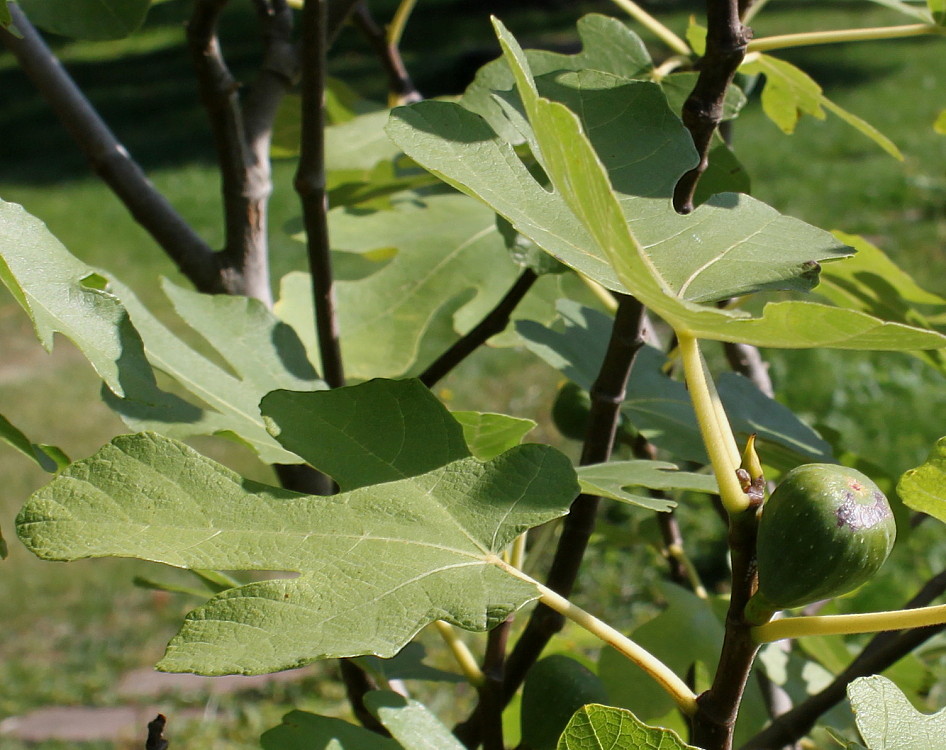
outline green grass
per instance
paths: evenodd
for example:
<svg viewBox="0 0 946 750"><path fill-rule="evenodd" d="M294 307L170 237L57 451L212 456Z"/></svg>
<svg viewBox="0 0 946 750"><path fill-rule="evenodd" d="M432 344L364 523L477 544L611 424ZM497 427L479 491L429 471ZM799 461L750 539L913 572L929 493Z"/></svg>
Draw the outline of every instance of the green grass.
<svg viewBox="0 0 946 750"><path fill-rule="evenodd" d="M783 211L819 225L868 235L932 290L946 295L946 138L931 133L932 116L942 107L943 42L911 41L797 50L785 55L813 75L833 100L876 125L901 146L907 160L901 165L831 115L825 123L806 118L793 136L781 136L753 100L735 127L735 147L754 178L754 193ZM39 562L10 538L11 558L1 564L0 601L4 602L4 637L0 642L0 717L51 704L114 705L116 679L127 669L154 663L186 604L129 586L133 575L155 575L154 565L126 561L93 561L67 565ZM219 190L210 145L180 39L181 5L169 3L156 6L148 29L124 41L100 44L60 43L56 48L158 186L212 245L221 243ZM168 310L154 289L157 274L179 278L172 264L88 170L59 127L6 56L0 58L0 86L6 97L0 116L0 198L25 204L81 259L112 270L161 310ZM942 376L901 355L794 353L772 353L773 374L783 399L803 415L843 433L846 446L898 472L918 462L943 430L946 395ZM74 458L86 456L124 427L98 400L98 381L80 355L61 339L53 356L42 353L22 313L4 292L0 297L0 410L36 440L60 445ZM475 66L497 52L485 14L488 3L465 2L467 17L435 12L449 0L429 1L420 4L405 38L405 59L426 95L456 91ZM512 352L484 352L445 382L441 393L452 408L493 408L538 417L550 403L556 375ZM253 748L257 734L291 705L338 711L337 684L325 680L277 690L248 702L230 698L219 706L219 721L191 726L174 736L183 748ZM773 2L758 20L756 36L793 30L888 24L900 19L875 5ZM509 27L531 45L571 41L569 29L584 10L612 11L610 3L562 4L547 12L529 3L497 9ZM285 237L279 227L297 214L289 163L277 164L272 223L274 276L302 266L302 247ZM0 521L9 539L16 508L47 477L17 453L0 447ZM375 63L351 31L342 35L332 71L374 99L382 96ZM652 581L633 578L635 565L625 555L608 576L586 575L584 591L596 600L611 594L635 600ZM257 46L240 5L227 15L225 48L238 72L248 70ZM242 452L221 448L219 442L200 441L201 449L250 473L263 471ZM668 18L678 33L686 27L686 14L678 11ZM551 428L543 426L534 439L558 439ZM653 529L634 523L634 534L646 539ZM514 391L504 378L510 368L518 369ZM594 553L610 565L614 550ZM385 19L394 3L388 1L377 13ZM635 561L651 554L637 545ZM60 750L47 742L38 750Z"/></svg>

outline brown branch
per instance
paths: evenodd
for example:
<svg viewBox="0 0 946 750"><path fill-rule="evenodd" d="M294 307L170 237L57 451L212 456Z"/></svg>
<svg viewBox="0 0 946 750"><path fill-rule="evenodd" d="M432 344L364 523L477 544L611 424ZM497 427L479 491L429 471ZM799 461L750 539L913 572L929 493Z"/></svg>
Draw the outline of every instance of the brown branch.
<svg viewBox="0 0 946 750"><path fill-rule="evenodd" d="M268 306L272 304L268 265L268 243L267 228L268 200L272 191L268 150L269 134L278 98L270 94L270 106L263 106L264 89L258 90L259 104L255 111L256 143L252 149L246 130L239 92L239 84L232 75L222 55L217 32L219 17L229 0L195 0L187 32L188 45L195 70L201 100L208 114L220 171L224 208L225 242L221 257L222 272L228 277L228 289L262 300ZM284 81L273 93L284 93L286 85ZM270 20L268 15L260 17L265 23ZM264 115L269 115L269 123L265 122Z"/></svg>
<svg viewBox="0 0 946 750"><path fill-rule="evenodd" d="M697 704L698 708L693 720L692 744L705 750L731 750L736 718L752 665L759 647L752 638L750 628L744 617L745 606L754 591L756 583L755 549L757 526L756 513L759 502L753 502L748 509L730 518L729 545L732 568L732 588L726 622L724 640L719 662L711 688L698 697Z"/></svg>
<svg viewBox="0 0 946 750"><path fill-rule="evenodd" d="M597 378L591 390L591 405L588 432L580 461L581 465L605 462L610 458L617 432L620 410L626 395L627 380L638 351L644 343L642 331L644 307L633 297L621 295L608 347ZM590 537L594 529L599 497L582 494L574 502L563 524L562 532L547 579L548 587L565 597L571 594ZM515 693L548 642L563 627L564 617L540 603L532 612L523 632L506 662L503 702L507 703ZM467 720L455 728L455 735L468 747L475 747L480 738L480 719L482 707L478 706Z"/></svg>
<svg viewBox="0 0 946 750"><path fill-rule="evenodd" d="M324 103L327 41L326 36L327 0L309 0L302 10L302 129L300 157L295 179L295 187L301 199L313 293L323 377L330 387L339 387L345 384L334 296L334 289L327 222L327 203L324 143Z"/></svg>
<svg viewBox="0 0 946 750"><path fill-rule="evenodd" d="M479 690L480 722L482 729L482 750L504 750L505 746L503 732L502 714L505 706L503 695L504 672L507 646L513 619L512 615L501 624L489 632L483 663L485 682Z"/></svg>
<svg viewBox="0 0 946 750"><path fill-rule="evenodd" d="M389 732L369 710L364 703L364 698L367 693L378 688L365 671L350 659L339 659L339 664L342 680L346 688L346 694L355 716L365 728L384 736L390 736Z"/></svg>
<svg viewBox="0 0 946 750"><path fill-rule="evenodd" d="M700 74L694 89L684 104L682 114L683 122L690 132L699 157L698 165L683 175L676 186L673 199L675 210L684 214L692 212L694 196L699 179L708 166L708 158L713 135L723 116L723 106L727 89L744 57L747 43L751 37L751 31L740 22L738 0L707 0L707 27L706 52L699 64Z"/></svg>
<svg viewBox="0 0 946 750"><path fill-rule="evenodd" d="M384 30L377 24L365 2L360 2L354 9L353 22L367 40L375 52L384 69L388 79L388 88L391 95L389 105L404 105L419 101L423 98L415 86L404 64L398 47L389 43Z"/></svg>
<svg viewBox="0 0 946 750"><path fill-rule="evenodd" d="M216 254L183 218L163 195L158 192L81 91L15 2L8 7L20 38L0 28L0 40L18 60L20 66L45 99L88 160L93 170L122 202L137 222L144 228L198 290L206 292L230 292L220 272Z"/></svg>
<svg viewBox="0 0 946 750"><path fill-rule="evenodd" d="M477 325L461 338L424 370L419 378L429 389L491 337L503 331L508 326L511 314L538 278L534 271L526 269L519 277L515 283L506 294L497 304Z"/></svg>
<svg viewBox="0 0 946 750"><path fill-rule="evenodd" d="M145 750L167 750L169 746L169 742L163 736L163 732L166 725L166 718L163 714L158 714L155 719L147 724L147 738L145 744Z"/></svg>
<svg viewBox="0 0 946 750"><path fill-rule="evenodd" d="M742 746L741 750L765 750L791 744L809 732L819 717L845 698L848 684L855 679L884 671L933 636L943 631L946 625L939 625L923 628L879 633L872 638L858 656L825 688L778 717L767 727ZM926 583L917 595L905 605L904 609L918 608L927 605L946 591L946 571L943 571Z"/></svg>
<svg viewBox="0 0 946 750"><path fill-rule="evenodd" d="M770 398L774 398L774 390L769 373L768 364L763 360L758 348L750 344L725 342L724 347L725 354L732 370L751 380L761 392Z"/></svg>

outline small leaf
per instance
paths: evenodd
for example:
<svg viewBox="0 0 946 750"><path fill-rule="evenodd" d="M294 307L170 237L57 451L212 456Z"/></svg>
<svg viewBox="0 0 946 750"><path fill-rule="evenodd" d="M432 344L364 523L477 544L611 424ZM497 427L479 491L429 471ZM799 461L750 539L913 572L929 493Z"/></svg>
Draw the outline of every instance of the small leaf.
<svg viewBox="0 0 946 750"><path fill-rule="evenodd" d="M946 437L938 440L925 463L904 473L897 484L897 493L905 504L914 510L928 514L946 523Z"/></svg>
<svg viewBox="0 0 946 750"><path fill-rule="evenodd" d="M936 23L941 26L946 25L946 0L927 0L927 5L931 15Z"/></svg>
<svg viewBox="0 0 946 750"><path fill-rule="evenodd" d="M296 710L284 715L282 724L264 733L260 739L263 750L402 750L402 746L392 739L381 736L377 733L334 717L322 716Z"/></svg>
<svg viewBox="0 0 946 750"><path fill-rule="evenodd" d="M372 691L366 695L364 701L367 708L384 726L404 750L465 750L464 746L453 736L449 729L421 703L390 691Z"/></svg>
<svg viewBox="0 0 946 750"><path fill-rule="evenodd" d="M462 427L464 438L473 456L481 460L488 460L519 444L526 435L536 427L536 422L530 419L518 418L503 414L468 411L456 411L451 414Z"/></svg>
<svg viewBox="0 0 946 750"><path fill-rule="evenodd" d="M559 742L557 750L611 750L615 748L645 748L657 750L700 750L692 746L684 743L676 733L667 729L649 726L637 719L630 710L594 704L590 704L582 708L573 716Z"/></svg>
<svg viewBox="0 0 946 750"><path fill-rule="evenodd" d="M930 715L920 713L909 701L892 681L879 675L857 678L848 686L847 691L859 730L868 750L940 750L943 746L943 739L946 735L946 709Z"/></svg>
<svg viewBox="0 0 946 750"><path fill-rule="evenodd" d="M938 114L933 126L934 131L942 135L946 135L946 108Z"/></svg>
<svg viewBox="0 0 946 750"><path fill-rule="evenodd" d="M17 428L2 415L0 415L0 439L32 460L47 472L54 473L70 463L68 456L60 449L54 446L33 443Z"/></svg>
<svg viewBox="0 0 946 750"><path fill-rule="evenodd" d="M668 499L630 490L635 487L663 491L681 490L713 494L718 493L718 487L714 478L710 475L679 471L676 465L668 462L644 460L632 460L582 466L577 471L582 492L628 503L656 511L669 511L678 504Z"/></svg>
<svg viewBox="0 0 946 750"><path fill-rule="evenodd" d="M808 114L818 119L825 119L824 109L829 110L872 140L890 155L902 161L903 155L892 141L867 122L847 111L825 97L820 86L804 72L789 62L760 53L753 61L742 66L740 70L747 74L764 74L767 79L761 95L763 108L768 117L787 134L792 134L802 114Z"/></svg>
<svg viewBox="0 0 946 750"><path fill-rule="evenodd" d="M29 499L17 519L19 537L32 552L45 559L69 560L103 556L134 557L186 568L297 572L299 577L261 581L223 592L189 614L158 667L163 670L219 674L261 674L300 666L321 658L370 654L393 656L425 625L440 618L468 630L483 631L496 626L515 610L540 595L532 584L506 573L498 564L502 550L523 531L564 515L579 490L569 459L547 446L521 445L484 464L470 457L419 476L326 497L307 496L247 480L176 441L148 433L118 437L89 458L73 464Z"/></svg>
<svg viewBox="0 0 946 750"><path fill-rule="evenodd" d="M10 29L12 22L12 18L7 4L7 0L0 0L0 26L4 29Z"/></svg>
<svg viewBox="0 0 946 750"><path fill-rule="evenodd" d="M275 391L262 398L261 409L271 432L282 445L334 479L343 491L418 475L470 456L461 426L423 384L416 380L399 381L376 379L359 385L314 392Z"/></svg>
<svg viewBox="0 0 946 750"><path fill-rule="evenodd" d="M48 31L73 38L92 40L107 40L127 37L141 25L151 4L151 0L17 0L33 23Z"/></svg>
<svg viewBox="0 0 946 750"><path fill-rule="evenodd" d="M21 206L0 201L0 278L20 305L32 319L36 336L47 351L52 351L54 333L58 332L70 339L80 350L110 389L120 397L127 391L152 391L156 388L154 375L144 355L143 344L124 307L115 295L102 289L99 283L90 284L85 281L96 277L97 272L71 255L40 221L27 213Z"/></svg>

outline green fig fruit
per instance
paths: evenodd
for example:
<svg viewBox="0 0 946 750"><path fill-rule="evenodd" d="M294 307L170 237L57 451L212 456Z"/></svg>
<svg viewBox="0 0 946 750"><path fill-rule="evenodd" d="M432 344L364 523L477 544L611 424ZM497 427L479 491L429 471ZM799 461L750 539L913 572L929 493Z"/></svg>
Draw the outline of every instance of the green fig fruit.
<svg viewBox="0 0 946 750"><path fill-rule="evenodd" d="M778 610L803 606L850 592L871 578L886 560L894 544L896 527L887 499L874 482L858 470L831 464L808 464L796 468L787 473L764 506L758 528L757 551L759 588L746 607L746 619L753 624L765 622Z"/></svg>
<svg viewBox="0 0 946 750"><path fill-rule="evenodd" d="M587 703L608 703L607 692L599 678L579 662L565 655L556 654L541 659L529 671L524 684L520 714L522 747L532 750L556 750L560 736L574 713Z"/></svg>
<svg viewBox="0 0 946 750"><path fill-rule="evenodd" d="M583 441L587 435L591 404L590 394L575 383L569 381L562 385L557 395L552 408L552 418L557 429L566 437L573 440Z"/></svg>

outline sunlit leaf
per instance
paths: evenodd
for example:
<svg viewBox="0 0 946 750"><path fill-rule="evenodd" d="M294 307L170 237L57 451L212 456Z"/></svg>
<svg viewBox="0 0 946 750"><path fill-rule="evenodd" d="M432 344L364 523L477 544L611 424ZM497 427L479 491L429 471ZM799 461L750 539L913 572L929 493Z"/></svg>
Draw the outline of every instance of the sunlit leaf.
<svg viewBox="0 0 946 750"><path fill-rule="evenodd" d="M867 122L826 98L820 86L803 71L786 61L760 53L739 69L746 74L765 74L766 82L761 95L763 109L770 119L786 133L793 133L798 121L804 113L819 119L825 119L825 109L830 111L872 140L890 155L902 161L903 155L892 141Z"/></svg>
<svg viewBox="0 0 946 750"><path fill-rule="evenodd" d="M582 492L628 503L656 511L670 511L677 503L664 497L656 497L638 490L645 489L664 491L682 490L712 494L718 493L718 487L714 478L710 475L679 471L676 465L668 462L644 460L632 460L582 466L577 471Z"/></svg>
<svg viewBox="0 0 946 750"><path fill-rule="evenodd" d="M631 711L597 704L589 704L578 711L567 725L558 745L558 750L611 750L615 748L644 748L656 750L700 750L687 744L672 730L649 726L640 721Z"/></svg>
<svg viewBox="0 0 946 750"><path fill-rule="evenodd" d="M118 39L128 36L141 25L151 4L151 0L18 0L19 4L33 23L46 30L62 35L79 39L98 40Z"/></svg>
<svg viewBox="0 0 946 750"><path fill-rule="evenodd" d="M256 674L296 667L320 658L369 654L393 657L422 627L440 618L468 630L485 631L540 594L534 586L500 569L500 552L520 533L564 514L579 490L568 458L545 445L519 446L486 463L467 458L419 476L326 497L307 496L246 480L181 443L155 434L120 436L89 458L73 464L29 499L17 519L19 537L32 552L45 559L66 560L101 556L135 557L187 568L296 572L298 577L261 581L223 592L189 614L158 667L166 671Z"/></svg>
<svg viewBox="0 0 946 750"><path fill-rule="evenodd" d="M504 414L467 411L453 411L452 415L462 427L464 438L472 454L480 460L488 460L519 444L526 435L537 426L535 420L514 417Z"/></svg>
<svg viewBox="0 0 946 750"><path fill-rule="evenodd" d="M49 445L32 443L27 436L2 415L0 415L0 440L14 448L32 460L44 470L53 473L66 466L71 462L68 456L58 447Z"/></svg>
<svg viewBox="0 0 946 750"><path fill-rule="evenodd" d="M234 438L248 446L267 462L297 463L301 460L294 454L283 449L267 432L258 406L263 395L277 388L306 390L326 388L306 357L306 351L292 328L279 320L260 301L241 296L203 294L177 286L165 280L161 286L183 320L218 353L227 366L222 365L196 349L175 334L143 305L130 289L113 280L112 286L120 296L144 342L148 358L154 366L169 375L198 400L193 402L155 388L138 390L125 399L106 398L106 402L134 429L155 431L181 439L194 435L217 434Z"/></svg>
<svg viewBox="0 0 946 750"><path fill-rule="evenodd" d="M904 473L897 484L897 493L905 504L913 509L930 515L946 523L946 438L941 438L935 445L927 459L923 464Z"/></svg>
<svg viewBox="0 0 946 750"><path fill-rule="evenodd" d="M868 750L940 750L943 745L943 738L946 734L946 709L930 715L920 713L891 680L879 675L857 678L847 688L848 697L855 715L857 726Z"/></svg>
<svg viewBox="0 0 946 750"><path fill-rule="evenodd" d="M458 741L444 724L420 702L389 691L371 691L364 697L365 705L405 750L464 750L465 746Z"/></svg>
<svg viewBox="0 0 946 750"><path fill-rule="evenodd" d="M0 278L32 320L37 337L48 352L52 349L54 332L62 333L77 346L110 389L117 394L154 390L156 386L153 372L145 357L142 342L129 317L128 313L116 296L105 289L106 281L97 271L73 257L39 220L29 215L18 205L0 201Z"/></svg>

